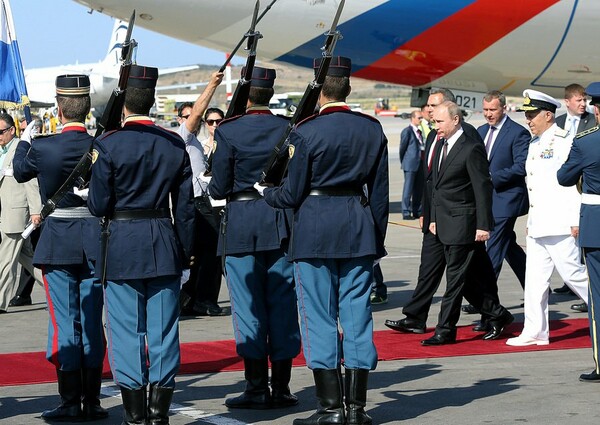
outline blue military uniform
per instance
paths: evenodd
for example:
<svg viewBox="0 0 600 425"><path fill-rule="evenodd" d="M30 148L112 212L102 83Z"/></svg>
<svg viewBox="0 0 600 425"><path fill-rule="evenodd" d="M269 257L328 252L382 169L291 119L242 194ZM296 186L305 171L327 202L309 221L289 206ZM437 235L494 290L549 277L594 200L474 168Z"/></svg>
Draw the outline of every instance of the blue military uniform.
<svg viewBox="0 0 600 425"><path fill-rule="evenodd" d="M580 183L582 192L579 229L579 244L583 249L589 277L588 310L590 325L590 331L595 368L593 372L581 375L580 380L586 382L600 382L600 336L597 331L600 323L600 228L598 224L600 216L600 127L596 126L576 135L567 160L557 172L558 183L565 186L571 186ZM593 98L591 102L597 109L600 104L600 82L590 84L586 89L586 93Z"/></svg>
<svg viewBox="0 0 600 425"><path fill-rule="evenodd" d="M292 360L300 352L300 334L298 324L292 265L286 260L283 246L288 237L284 211L270 207L253 188L277 143L288 125L287 118L271 114L267 106L253 105L242 115L222 122L215 132L216 149L213 161L213 176L208 188L212 198L228 200L224 219L226 223L225 232L221 232L218 251L225 256L225 266L232 307L232 316L238 354L244 358L247 384L246 391L239 397L226 400L226 406L236 408L264 408L272 406L297 404L297 399L290 394L288 386ZM272 90L275 74L274 70L255 67L251 81L251 90ZM267 358L272 361L272 400L269 393Z"/></svg>
<svg viewBox="0 0 600 425"><path fill-rule="evenodd" d="M385 255L384 242L389 211L388 194L388 159L387 140L379 122L372 117L354 112L343 102L323 104L319 114L302 122L290 136L288 176L279 188L267 188L264 192L267 203L278 208L294 208L294 214L289 254L295 265L295 276L302 331L303 351L309 367L313 370L322 408L339 397L335 389L339 384L339 369L343 358L346 374L346 401L349 415L369 417L363 411L368 371L376 368L377 355L373 340L373 323L369 299L374 260ZM350 73L350 59L333 58L327 77L348 77ZM321 423L319 410L312 418L294 421L303 424ZM329 410L334 413L340 407L335 403L329 405ZM343 332L343 340L338 334L338 320ZM326 420L340 421L340 415Z"/></svg>
<svg viewBox="0 0 600 425"><path fill-rule="evenodd" d="M150 393L148 405L149 419L158 416L168 424L168 408L172 395L180 360L178 324L180 280L183 265L188 263L193 244L194 214L191 167L184 143L178 135L157 126L146 115L129 114L120 130L108 133L96 140L88 205L94 216L107 218L109 235L105 262L106 278L106 316L109 345L109 358L115 381L121 388L127 422L144 421L146 412L145 387L150 383ZM129 77L127 97L133 89L153 98L158 73L156 68L133 66Z"/></svg>
<svg viewBox="0 0 600 425"><path fill-rule="evenodd" d="M42 268L47 295L49 315L47 358L59 369L59 392L63 398L63 405L70 405L60 388L68 387L72 377L74 387L82 372L84 377L84 396L86 391L96 392L94 400L87 402L99 406L98 399L105 348L102 320L103 290L100 282L94 278L100 227L98 219L90 214L85 201L70 190L56 205L56 210L45 219L41 226L41 234L34 254L33 263ZM25 141L21 141L15 154L14 169L15 178L21 183L38 177L42 201L46 203L65 182L83 155L90 151L93 140L82 122L67 122L60 134L35 139L31 145ZM57 76L57 97L89 97L89 77L81 75ZM94 390L86 389L86 385L98 387ZM72 411L76 410L74 401Z"/></svg>

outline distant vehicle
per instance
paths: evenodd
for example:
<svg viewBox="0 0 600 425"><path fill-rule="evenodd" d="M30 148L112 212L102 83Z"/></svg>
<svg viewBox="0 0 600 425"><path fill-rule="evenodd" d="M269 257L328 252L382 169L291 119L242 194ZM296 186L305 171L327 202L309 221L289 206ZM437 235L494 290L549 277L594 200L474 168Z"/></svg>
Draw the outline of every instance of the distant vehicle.
<svg viewBox="0 0 600 425"><path fill-rule="evenodd" d="M362 113L363 111L360 103L347 103L348 107L352 110L351 111L357 112L361 112Z"/></svg>
<svg viewBox="0 0 600 425"><path fill-rule="evenodd" d="M277 94L272 97L269 103L269 108L273 114L288 116L293 115L296 107L303 94L299 92L291 92L289 93Z"/></svg>

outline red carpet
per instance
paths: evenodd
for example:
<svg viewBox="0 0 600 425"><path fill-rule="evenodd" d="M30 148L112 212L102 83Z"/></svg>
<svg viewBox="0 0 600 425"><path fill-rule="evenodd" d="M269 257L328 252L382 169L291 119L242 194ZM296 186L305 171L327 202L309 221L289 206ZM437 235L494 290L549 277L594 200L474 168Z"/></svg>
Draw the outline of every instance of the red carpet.
<svg viewBox="0 0 600 425"><path fill-rule="evenodd" d="M505 344L505 338L518 335L522 328L522 323L515 323L508 327L503 338L493 341L483 341L480 333L472 333L471 326L459 327L458 332L458 343L439 347L423 347L419 342L432 334L430 333L424 335L404 334L389 330L375 332L375 339L380 361L395 360L493 354L533 351L584 348L591 347L587 319L569 319L571 320L551 321L551 333L550 346L510 347ZM224 371L243 370L242 359L236 355L234 340L182 343L180 374L209 373ZM45 360L45 352L33 352L23 353L0 354L0 386L22 385L54 382L56 378L54 367ZM305 359L301 355L293 361L295 366L305 365ZM107 361L105 361L105 378L111 377Z"/></svg>

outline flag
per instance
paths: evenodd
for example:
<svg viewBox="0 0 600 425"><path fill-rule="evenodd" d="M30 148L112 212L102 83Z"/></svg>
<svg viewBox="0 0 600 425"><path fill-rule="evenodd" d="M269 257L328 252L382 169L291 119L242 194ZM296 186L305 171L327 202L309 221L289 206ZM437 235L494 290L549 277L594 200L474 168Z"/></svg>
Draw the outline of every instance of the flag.
<svg viewBox="0 0 600 425"><path fill-rule="evenodd" d="M22 64L15 32L10 5L8 0L0 0L0 108L15 108L21 109L29 104Z"/></svg>

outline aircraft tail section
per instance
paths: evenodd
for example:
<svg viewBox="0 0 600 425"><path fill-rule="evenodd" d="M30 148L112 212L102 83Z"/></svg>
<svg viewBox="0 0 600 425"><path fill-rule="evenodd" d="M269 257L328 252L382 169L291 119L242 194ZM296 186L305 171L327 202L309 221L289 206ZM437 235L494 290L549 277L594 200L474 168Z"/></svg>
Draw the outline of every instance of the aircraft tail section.
<svg viewBox="0 0 600 425"><path fill-rule="evenodd" d="M121 52L122 44L125 40L128 27L128 22L120 20L115 20L113 28L108 46L107 53L105 58L102 63L107 66L119 66L120 64Z"/></svg>

